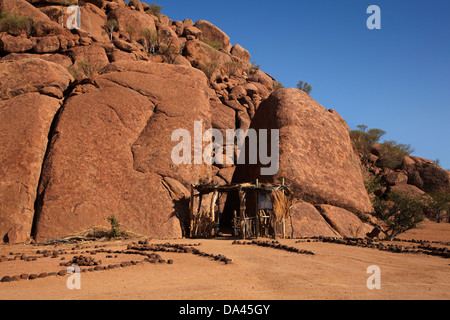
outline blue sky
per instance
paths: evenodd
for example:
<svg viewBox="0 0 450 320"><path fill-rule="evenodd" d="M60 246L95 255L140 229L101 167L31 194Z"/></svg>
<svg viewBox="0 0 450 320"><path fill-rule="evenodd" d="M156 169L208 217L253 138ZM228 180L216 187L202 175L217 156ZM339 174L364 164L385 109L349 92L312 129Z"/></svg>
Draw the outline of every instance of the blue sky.
<svg viewBox="0 0 450 320"><path fill-rule="evenodd" d="M411 145L415 150L414 155L433 160L440 159L440 166L450 170L449 124L450 118L450 0L309 0L269 1L265 0L217 1L196 0L186 1L157 0L145 2L153 2L163 7L162 13L174 20L182 20L189 18L195 21L202 19L210 21L230 36L232 44L240 44L250 52L253 61L260 65L262 70L274 77L286 87L296 87L299 80L307 81L313 88L311 96L326 108L332 108L339 112L353 130L360 124L388 131L384 139ZM370 15L365 12L370 5L378 5L381 10L381 30L369 30L365 24Z"/></svg>

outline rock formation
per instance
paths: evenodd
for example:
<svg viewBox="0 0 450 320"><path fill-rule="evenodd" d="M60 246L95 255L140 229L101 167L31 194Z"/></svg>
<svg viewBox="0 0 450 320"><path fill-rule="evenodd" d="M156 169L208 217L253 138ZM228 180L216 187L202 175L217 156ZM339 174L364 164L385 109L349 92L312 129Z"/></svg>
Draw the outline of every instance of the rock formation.
<svg viewBox="0 0 450 320"><path fill-rule="evenodd" d="M12 243L23 242L32 237L39 241L58 238L97 225L106 225L108 216L115 215L125 229L158 239L181 237L186 222L190 184L201 183L226 184L239 181L264 180L257 173L258 165L246 168L231 163L215 164L173 164L170 154L178 141L172 141L172 132L182 128L194 138L194 122L201 121L203 131L213 128L225 133L227 129L280 129L280 171L266 180L279 182L282 177L292 187L296 200L292 211L294 236L362 236L368 228L355 214L372 210L364 187L360 161L352 151L347 123L333 110L327 110L307 95L295 89L274 90L275 79L250 63L250 53L238 44L233 44L224 31L207 21L173 21L165 15L153 15L146 4L136 0L126 3L122 0L78 0L81 16L80 30L67 28L69 16L65 0L0 0L0 11L33 19L33 23L21 30L1 29L0 35L0 241ZM411 157L404 166L409 185L429 190L448 187L448 176L435 173L426 161ZM406 182L405 175L394 174L389 178L394 184ZM104 26L108 20L118 22L112 33ZM226 196L219 198L219 208L226 208ZM234 143L224 147L237 152Z"/></svg>

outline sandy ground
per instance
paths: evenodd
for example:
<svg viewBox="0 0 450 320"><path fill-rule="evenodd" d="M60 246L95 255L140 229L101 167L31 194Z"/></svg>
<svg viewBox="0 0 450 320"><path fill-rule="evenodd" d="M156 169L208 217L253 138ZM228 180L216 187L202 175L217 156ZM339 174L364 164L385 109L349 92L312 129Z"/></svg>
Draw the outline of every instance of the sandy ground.
<svg viewBox="0 0 450 320"><path fill-rule="evenodd" d="M155 264L145 263L109 270L80 273L81 289L69 290L66 283L70 275L0 283L0 300L18 299L37 300L41 299L64 300L74 299L83 300L111 299L164 300L307 300L315 299L364 300L430 299L435 300L450 299L450 259L422 254L385 252L374 249L319 242L297 242L291 239L279 240L283 244L312 251L315 255L300 254L254 245L233 245L231 239L200 240L178 239L167 241L152 240L152 243L165 243L202 244L195 247L204 252L224 255L234 261L229 265L210 258L187 253L174 253L160 252L161 258L173 260L173 264ZM11 259L19 252L37 256L36 249L66 250L67 254L54 258L48 257L30 261L15 260L0 262L0 278L28 273L56 272L68 268L58 265L72 258L76 252L89 256L86 250L93 250L95 245L102 245L105 250L125 250L129 242L84 243L85 249L72 250L74 245L68 245L39 247L30 245L0 245L0 256L4 255ZM418 228L403 234L400 238L450 242L450 224L437 224L427 221ZM133 260L142 260L144 256L119 254L116 258L106 258L107 253L98 253L92 256L104 265ZM381 290L368 290L366 283L369 276L367 269L372 265L379 266L381 273ZM64 256L66 260L59 260Z"/></svg>

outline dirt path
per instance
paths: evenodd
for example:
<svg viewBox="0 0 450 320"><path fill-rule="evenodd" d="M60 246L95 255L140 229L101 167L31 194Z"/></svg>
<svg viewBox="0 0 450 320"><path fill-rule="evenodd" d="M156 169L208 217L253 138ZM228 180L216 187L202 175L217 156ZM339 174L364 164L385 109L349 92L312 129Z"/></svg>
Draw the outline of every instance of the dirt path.
<svg viewBox="0 0 450 320"><path fill-rule="evenodd" d="M68 290L66 283L68 275L0 283L0 299L117 299L212 300L247 299L251 300L318 299L450 299L450 260L441 257L410 253L395 253L366 248L319 242L306 242L298 243L294 240L280 240L281 244L312 251L315 255L298 254L268 247L232 244L232 240L193 240L182 239L169 241L171 243L196 244L200 241L202 245L193 247L206 253L221 254L234 261L230 264L189 253L157 252L166 263L144 263L125 267L102 271L84 272L80 274L81 290ZM42 257L34 261L17 260L0 262L0 277L63 270L68 267L58 265L81 253L87 257L98 243L89 243L85 249L74 249L74 245L59 246L55 248L18 245L0 246L0 254L12 259L17 252L37 256L36 250L64 250L68 253L57 257ZM419 228L402 235L403 239L426 237L439 241L450 241L450 224L435 224L427 221ZM96 260L102 260L102 266L133 260L142 261L145 256L126 254L113 254L105 252L91 255ZM368 277L367 268L372 265L380 266L381 273L381 290L369 290L366 285ZM101 243L103 250L125 250L128 243L124 242ZM151 243L164 243L168 241L153 241ZM167 260L173 260L173 264L168 264Z"/></svg>

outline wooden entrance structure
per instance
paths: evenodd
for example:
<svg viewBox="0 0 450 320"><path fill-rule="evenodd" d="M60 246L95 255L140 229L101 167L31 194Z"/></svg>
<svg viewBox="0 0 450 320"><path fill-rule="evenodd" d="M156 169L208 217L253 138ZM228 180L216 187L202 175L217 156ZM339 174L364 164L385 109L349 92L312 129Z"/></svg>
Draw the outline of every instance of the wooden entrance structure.
<svg viewBox="0 0 450 320"><path fill-rule="evenodd" d="M284 186L284 179L282 185L272 184L260 184L257 180L255 184L248 183L224 185L223 186L207 185L191 185L190 212L190 219L189 234L191 238L211 238L218 235L221 217L224 213L216 211L216 203L218 198L221 193L227 193L236 192L238 197L238 204L233 209L233 219L232 224L234 236L243 238L274 237L275 239L280 232L284 239L286 235L286 220L290 214L290 210L292 203L292 193L287 186Z"/></svg>

